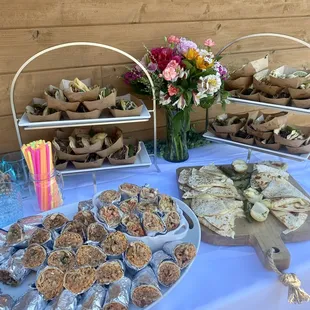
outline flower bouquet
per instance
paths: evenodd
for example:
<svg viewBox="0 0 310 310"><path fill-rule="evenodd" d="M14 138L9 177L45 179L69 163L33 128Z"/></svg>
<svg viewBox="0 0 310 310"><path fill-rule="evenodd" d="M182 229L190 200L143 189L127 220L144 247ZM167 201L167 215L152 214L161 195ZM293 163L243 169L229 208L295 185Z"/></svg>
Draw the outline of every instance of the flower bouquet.
<svg viewBox="0 0 310 310"><path fill-rule="evenodd" d="M167 123L167 144L164 159L174 162L180 162L188 159L188 153L186 139L186 134L190 127L190 114L193 105L200 106L207 109L215 102L220 102L224 105L226 103L227 93L224 89L224 85L223 81L227 76L227 69L218 61L221 60L212 53L211 48L215 43L210 38L204 42L204 47L200 47L194 42L182 37L172 35L165 39L166 43L166 47L159 47L148 50L141 60L141 64L147 69L151 76L155 86L156 99L159 105L166 109ZM123 75L124 81L131 86L137 93L151 95L152 89L148 79L139 66L135 66Z"/></svg>

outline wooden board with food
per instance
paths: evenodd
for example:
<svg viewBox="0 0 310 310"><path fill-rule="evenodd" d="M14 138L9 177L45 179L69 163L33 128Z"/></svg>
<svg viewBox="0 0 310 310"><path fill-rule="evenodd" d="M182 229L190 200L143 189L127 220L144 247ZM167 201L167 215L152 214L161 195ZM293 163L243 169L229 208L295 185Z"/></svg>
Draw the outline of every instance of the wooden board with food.
<svg viewBox="0 0 310 310"><path fill-rule="evenodd" d="M266 259L266 252L272 248L275 250L274 259L276 266L281 270L287 269L290 264L290 254L285 245L286 242L298 242L310 239L310 220L308 216L310 209L310 197L290 175L287 171L287 165L281 162L266 161L254 164L248 164L241 160L236 160L230 165L217 166L213 165L194 167L183 167L176 170L181 197L192 209L200 221L202 234L202 241L217 245L250 245L254 247L263 264L268 268L268 263Z"/></svg>

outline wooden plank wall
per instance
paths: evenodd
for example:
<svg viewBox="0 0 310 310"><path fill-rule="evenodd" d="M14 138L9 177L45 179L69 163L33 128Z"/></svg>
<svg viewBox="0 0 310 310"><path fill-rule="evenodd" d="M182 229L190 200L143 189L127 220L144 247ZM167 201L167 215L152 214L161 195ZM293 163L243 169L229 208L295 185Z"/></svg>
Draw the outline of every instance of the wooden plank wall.
<svg viewBox="0 0 310 310"><path fill-rule="evenodd" d="M201 43L207 38L211 37L217 42L216 50L238 37L258 32L271 32L287 34L310 42L310 0L266 0L262 1L232 0L228 3L224 0L211 1L207 0L186 1L182 0L141 0L137 1L113 0L81 0L71 1L25 0L0 1L1 7L0 16L0 154L18 149L18 145L9 103L9 88L14 74L25 60L42 49L61 43L73 41L90 41L102 43L120 48L138 58L145 53L143 44L149 47L160 46L164 35L174 34L188 37ZM90 77L98 84L113 83L118 89L120 94L125 93L129 90L119 78L129 64L125 57L102 49L91 47L73 47L52 52L37 59L26 68L19 78L15 93L16 108L19 115L32 98L40 96L44 88L49 84L58 84L61 78ZM310 68L310 51L294 42L282 39L263 37L240 42L234 45L224 54L223 62L231 69L269 53L272 67L287 64L301 68ZM122 126L122 129L143 139L149 139L152 135L152 122ZM51 138L54 131L21 131L25 142L38 138ZM197 123L197 128L203 130L204 112L198 109L192 114L192 120ZM159 137L164 136L165 130L164 112L159 109L158 118ZM308 123L309 119L303 116L291 115L290 122ZM227 111L241 111L254 109L242 106L230 105ZM210 112L211 117L221 112L220 107L214 107Z"/></svg>

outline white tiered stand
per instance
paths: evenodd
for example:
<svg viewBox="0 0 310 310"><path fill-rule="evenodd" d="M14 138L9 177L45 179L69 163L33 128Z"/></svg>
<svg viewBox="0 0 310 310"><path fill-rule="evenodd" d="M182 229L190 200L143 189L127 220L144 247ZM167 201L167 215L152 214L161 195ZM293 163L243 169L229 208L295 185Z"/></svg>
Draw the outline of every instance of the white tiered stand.
<svg viewBox="0 0 310 310"><path fill-rule="evenodd" d="M105 162L100 168L92 169L75 169L74 167L70 167L60 172L64 175L92 172L95 193L97 191L96 184L96 171L105 170L130 168L147 167L153 165L150 156L153 156L153 163L158 172L159 170L157 163L157 140L156 113L156 103L154 83L149 73L139 61L129 54L121 50L111 46L98 43L88 42L71 42L50 47L39 52L28 59L19 69L16 73L13 79L10 90L10 103L17 136L20 148L23 144L20 131L20 127L26 130L37 130L57 128L77 127L103 125L110 125L130 123L145 122L149 121L153 112L153 129L154 154L149 155L145 147L144 143L140 140L141 151L135 163L128 165L112 165ZM152 98L153 106L151 110L148 110L144 103L142 112L140 116L117 118L109 116L105 116L98 119L78 120L63 120L47 122L29 122L27 116L24 114L20 119L17 117L14 100L14 92L17 79L26 66L38 57L54 50L72 46L90 46L102 48L114 51L125 56L138 65L147 77L152 88Z"/></svg>
<svg viewBox="0 0 310 310"><path fill-rule="evenodd" d="M306 160L310 157L310 153L308 154L297 155L288 153L284 147L277 151L272 150L253 145L248 145L230 140L217 137L212 133L208 131L203 136L208 140L219 143L223 143L232 145L248 149L248 160L250 159L252 150L258 151L287 158L294 159L292 160L302 161ZM227 99L231 102L240 104L256 106L264 108L278 109L282 111L293 112L301 114L306 114L310 115L310 109L305 109L289 106L285 106L255 101L241 99L239 98L230 97ZM289 36L281 34L269 33L259 33L241 37L231 42L222 48L217 54L217 56L221 55L223 51L235 43L245 39L264 36L273 37L278 37L287 39L292 40L301 44L309 48L310 50L310 44L302 40Z"/></svg>

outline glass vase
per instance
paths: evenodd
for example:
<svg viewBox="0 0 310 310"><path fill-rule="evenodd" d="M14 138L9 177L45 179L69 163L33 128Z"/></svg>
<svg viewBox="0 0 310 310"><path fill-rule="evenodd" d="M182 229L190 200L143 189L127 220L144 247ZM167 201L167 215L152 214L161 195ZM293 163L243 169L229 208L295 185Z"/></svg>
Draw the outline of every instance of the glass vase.
<svg viewBox="0 0 310 310"><path fill-rule="evenodd" d="M164 159L171 162L181 162L186 161L189 157L188 149L187 144L187 134L189 123L189 115L183 111L181 111L170 109L166 109L166 145L164 155Z"/></svg>

